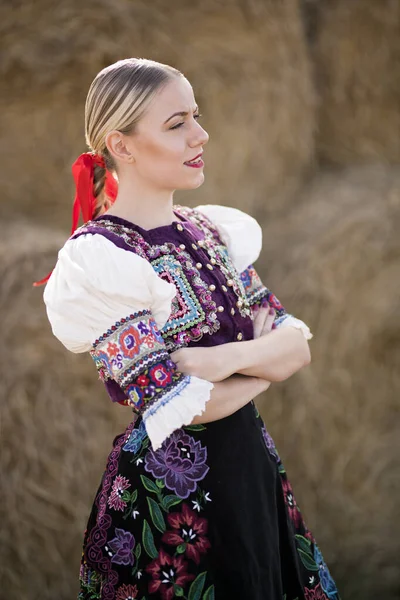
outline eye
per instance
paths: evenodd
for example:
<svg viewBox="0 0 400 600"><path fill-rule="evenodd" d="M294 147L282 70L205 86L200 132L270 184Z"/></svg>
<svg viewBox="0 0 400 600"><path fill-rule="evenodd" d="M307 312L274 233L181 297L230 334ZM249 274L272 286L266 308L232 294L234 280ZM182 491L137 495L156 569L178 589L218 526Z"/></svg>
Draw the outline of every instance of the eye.
<svg viewBox="0 0 400 600"><path fill-rule="evenodd" d="M184 122L181 122L170 128L170 130L172 130L177 129L183 125L184 125ZM194 115L193 114L194 119L198 120L202 115L199 113Z"/></svg>

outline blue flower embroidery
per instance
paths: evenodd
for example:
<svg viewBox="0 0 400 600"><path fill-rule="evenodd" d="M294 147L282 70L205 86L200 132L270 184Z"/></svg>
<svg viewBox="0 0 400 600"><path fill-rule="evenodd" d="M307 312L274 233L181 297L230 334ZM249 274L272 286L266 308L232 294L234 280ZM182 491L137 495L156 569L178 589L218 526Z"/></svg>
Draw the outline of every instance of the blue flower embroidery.
<svg viewBox="0 0 400 600"><path fill-rule="evenodd" d="M333 579L325 562L321 552L316 543L314 545L314 559L319 569L319 574L320 578L321 586L326 595L331 599L337 598L338 591L335 583Z"/></svg>
<svg viewBox="0 0 400 600"><path fill-rule="evenodd" d="M147 435L144 423L142 420L138 427L133 429L127 441L123 447L123 450L134 453L136 454L140 449L143 441Z"/></svg>

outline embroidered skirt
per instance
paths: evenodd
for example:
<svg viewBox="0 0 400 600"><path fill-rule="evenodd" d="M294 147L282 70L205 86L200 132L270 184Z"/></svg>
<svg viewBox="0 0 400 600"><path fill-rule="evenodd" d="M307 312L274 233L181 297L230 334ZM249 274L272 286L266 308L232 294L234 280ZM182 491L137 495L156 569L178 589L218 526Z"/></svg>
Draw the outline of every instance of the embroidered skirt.
<svg viewBox="0 0 400 600"><path fill-rule="evenodd" d="M191 600L339 600L339 594L314 538L305 524L275 446L254 404L252 401L231 416L205 425L189 426L176 430L157 451L152 451L141 417L129 425L124 433L115 438L103 477L95 498L85 533L81 563L79 600L140 600L181 598Z"/></svg>

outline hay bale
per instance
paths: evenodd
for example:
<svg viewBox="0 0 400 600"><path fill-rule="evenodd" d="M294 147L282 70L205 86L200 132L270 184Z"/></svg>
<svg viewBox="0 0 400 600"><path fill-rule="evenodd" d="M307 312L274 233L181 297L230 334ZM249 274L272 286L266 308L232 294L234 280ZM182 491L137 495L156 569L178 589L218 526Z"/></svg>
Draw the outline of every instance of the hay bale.
<svg viewBox="0 0 400 600"><path fill-rule="evenodd" d="M400 452L398 399L400 394L400 322L398 317L400 301L400 169L376 166L321 172L304 191L285 219L264 223L263 278L289 310L307 322L315 336L311 342L312 364L283 384L274 385L260 402L260 409L281 453L306 520L316 536L336 579L344 599L358 600L397 599L400 586L400 570L398 561L400 530L398 511L400 500Z"/></svg>
<svg viewBox="0 0 400 600"><path fill-rule="evenodd" d="M0 158L3 168L2 191L7 201L1 205L4 217L24 216L46 224L68 227L73 191L70 167L79 153L85 150L83 131L84 100L91 81L102 67L126 56L144 56L172 64L182 70L193 83L203 116L203 123L212 138L206 149L206 184L194 193L180 195L176 200L185 203L218 202L245 205L250 211L269 196L268 211L279 210L310 170L314 152L315 102L308 52L299 11L299 0L256 0L246 4L240 0L166 3L160 0L150 3L140 0L133 2L81 2L72 0L66 5L40 0L36 4L19 2L13 9L0 12L3 34L0 40L0 68L8 86L7 98L1 105L3 125L0 135Z"/></svg>
<svg viewBox="0 0 400 600"><path fill-rule="evenodd" d="M69 354L52 335L45 313L41 290L32 288L32 281L44 274L54 263L57 251L64 241L64 236L46 229L13 222L2 234L0 245L1 283L0 302L2 318L1 363L1 398L2 446L1 459L3 492L2 501L2 594L7 600L50 599L71 600L77 593L80 556L84 530L92 502L104 468L107 454L111 449L113 437L124 430L132 415L131 411L110 402L97 378L94 366L89 356Z"/></svg>
<svg viewBox="0 0 400 600"><path fill-rule="evenodd" d="M315 65L316 83L320 97L319 105L317 146L319 156L322 161L341 165L372 162L399 163L400 156L400 0L359 0L350 2L346 0L332 0L328 2L317 2L313 0L304 0L309 3L308 14L311 21L310 31Z"/></svg>

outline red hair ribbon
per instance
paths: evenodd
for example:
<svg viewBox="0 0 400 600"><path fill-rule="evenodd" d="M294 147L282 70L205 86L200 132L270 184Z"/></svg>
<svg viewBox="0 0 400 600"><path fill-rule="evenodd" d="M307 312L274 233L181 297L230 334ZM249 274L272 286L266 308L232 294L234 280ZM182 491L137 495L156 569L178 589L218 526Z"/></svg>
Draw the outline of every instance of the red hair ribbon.
<svg viewBox="0 0 400 600"><path fill-rule="evenodd" d="M71 236L78 227L79 217L81 212L85 223L93 218L96 206L96 199L93 193L94 173L94 169L95 165L106 169L104 158L99 155L88 152L80 155L72 166L72 173L75 181L76 193L72 213L72 221ZM118 186L117 182L111 173L107 170L104 190L106 195L113 204L117 196ZM39 286L47 282L52 272L52 270L45 278L33 284L35 286Z"/></svg>

